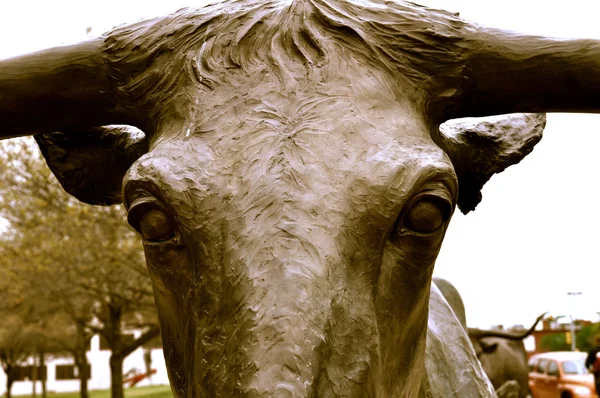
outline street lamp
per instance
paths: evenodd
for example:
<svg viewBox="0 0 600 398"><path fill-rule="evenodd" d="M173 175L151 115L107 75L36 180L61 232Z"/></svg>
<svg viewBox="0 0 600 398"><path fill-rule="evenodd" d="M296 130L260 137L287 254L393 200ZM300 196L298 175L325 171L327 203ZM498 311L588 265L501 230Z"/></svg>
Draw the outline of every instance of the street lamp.
<svg viewBox="0 0 600 398"><path fill-rule="evenodd" d="M571 351L575 351L576 349L576 342L575 327L573 315L573 309L571 305L570 315L570 319L571 321L570 325L571 343ZM574 297L582 294L582 292L567 292L567 295Z"/></svg>

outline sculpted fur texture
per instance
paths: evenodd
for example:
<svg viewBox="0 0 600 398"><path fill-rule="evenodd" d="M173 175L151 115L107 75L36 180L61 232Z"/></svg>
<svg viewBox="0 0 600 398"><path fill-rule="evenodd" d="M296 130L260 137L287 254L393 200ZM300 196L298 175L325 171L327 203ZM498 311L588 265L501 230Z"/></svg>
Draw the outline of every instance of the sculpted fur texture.
<svg viewBox="0 0 600 398"><path fill-rule="evenodd" d="M545 126L545 114L520 114L439 126L448 119L516 112L597 111L598 43L590 41L555 41L480 28L452 14L402 2L307 0L257 2L231 1L119 28L98 39L0 62L0 138L34 133L47 162L66 190L85 202L102 205L124 202L129 222L142 236L160 319L165 356L173 390L176 397L360 397L495 396L458 319L431 280L435 260L455 206L468 213L480 202L482 185L493 175L518 162L534 148ZM132 134L117 124L133 125L144 132Z"/></svg>

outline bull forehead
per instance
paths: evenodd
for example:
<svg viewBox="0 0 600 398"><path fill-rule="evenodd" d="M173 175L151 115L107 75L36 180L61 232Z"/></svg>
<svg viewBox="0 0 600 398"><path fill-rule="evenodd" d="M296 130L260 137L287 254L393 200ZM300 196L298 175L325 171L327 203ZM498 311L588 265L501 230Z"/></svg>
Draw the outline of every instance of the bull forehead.
<svg viewBox="0 0 600 398"><path fill-rule="evenodd" d="M455 192L456 178L450 161L444 152L432 141L424 124L396 103L385 98L368 106L354 98L299 95L292 98L274 94L240 107L236 111L211 122L215 128L204 129L205 125L183 131L168 130L156 140L152 149L132 166L124 181L125 185L137 181L150 183L162 190L161 194L186 206L194 206L193 214L197 216L217 208L229 211L238 208L249 222L267 207L286 208L288 218L302 217L297 211L313 215L329 213L339 226L360 209L370 209L375 217L392 222L404 200L429 180L439 179ZM198 217L190 217L191 224L203 223ZM181 194L185 192L194 192L182 201ZM225 209L225 202L235 207ZM206 220L212 216L206 213L202 218Z"/></svg>

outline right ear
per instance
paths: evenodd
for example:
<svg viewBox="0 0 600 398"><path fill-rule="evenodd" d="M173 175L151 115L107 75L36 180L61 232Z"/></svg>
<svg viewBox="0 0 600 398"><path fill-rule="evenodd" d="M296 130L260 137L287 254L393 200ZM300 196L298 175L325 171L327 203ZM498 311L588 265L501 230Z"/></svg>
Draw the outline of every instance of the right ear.
<svg viewBox="0 0 600 398"><path fill-rule="evenodd" d="M496 343L490 343L483 341L485 340L480 340L480 344L484 353L490 354L496 351L498 344Z"/></svg>
<svg viewBox="0 0 600 398"><path fill-rule="evenodd" d="M133 162L148 151L148 143L145 135L139 131L133 131L127 127L108 126L90 129L83 132L63 133L56 132L36 135L35 138L48 165L66 192L83 202L96 205L109 205L122 203L121 189L123 177Z"/></svg>
<svg viewBox="0 0 600 398"><path fill-rule="evenodd" d="M546 121L546 114L526 114L522 113L481 118L474 118L454 120L444 123L440 127L439 143L451 159L459 182L458 207L465 214L474 209L481 200L481 191L485 183L494 175L519 162L532 151L535 145L541 140Z"/></svg>

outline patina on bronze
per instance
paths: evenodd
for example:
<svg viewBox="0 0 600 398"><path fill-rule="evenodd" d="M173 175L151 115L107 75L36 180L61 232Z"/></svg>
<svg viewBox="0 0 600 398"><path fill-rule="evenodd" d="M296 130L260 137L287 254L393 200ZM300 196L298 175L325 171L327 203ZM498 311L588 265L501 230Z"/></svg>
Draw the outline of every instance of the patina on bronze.
<svg viewBox="0 0 600 398"><path fill-rule="evenodd" d="M68 192L91 204L125 203L130 222L142 235L161 322L165 356L176 397L356 397L495 396L463 329L431 279L434 262L455 205L467 213L479 203L481 187L492 175L521 160L541 137L544 115L517 115L438 129L442 122L459 117L547 111L600 112L600 49L597 41L544 39L482 28L462 21L456 15L403 2L322 0L264 1L240 0L217 4L119 28L98 39L0 62L0 138L35 135L51 168ZM131 135L115 124L138 126L146 135Z"/></svg>

